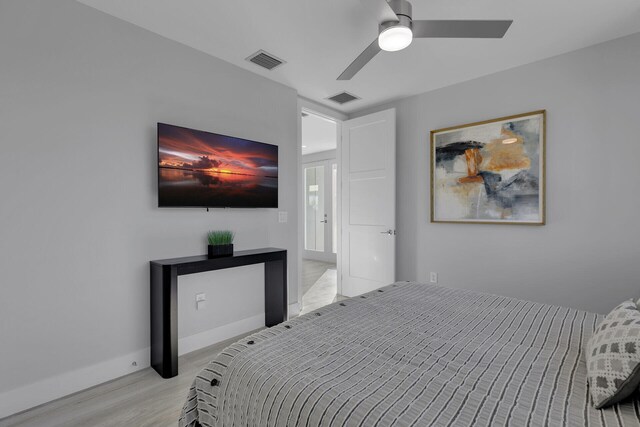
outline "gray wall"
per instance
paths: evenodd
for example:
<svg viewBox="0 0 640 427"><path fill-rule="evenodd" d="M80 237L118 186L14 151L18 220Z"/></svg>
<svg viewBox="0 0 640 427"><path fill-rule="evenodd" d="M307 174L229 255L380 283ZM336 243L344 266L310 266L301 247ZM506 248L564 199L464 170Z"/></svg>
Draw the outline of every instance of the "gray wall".
<svg viewBox="0 0 640 427"><path fill-rule="evenodd" d="M297 303L297 236L298 104L296 91L69 0L3 0L0 10L0 137L2 166L0 170L0 291L0 393L28 384L145 349L149 344L149 260L205 253L205 234L208 229L229 228L237 232L236 249L275 246L289 249L290 302ZM245 210L157 209L155 123L161 121L280 145L280 210L288 211L289 223L278 224L276 209ZM182 337L263 313L263 270L258 266L181 278L180 333ZM208 309L195 312L194 293L205 291L209 297Z"/></svg>
<svg viewBox="0 0 640 427"><path fill-rule="evenodd" d="M316 162L326 160L336 160L337 155L336 149L330 150L303 155L302 158L302 164Z"/></svg>
<svg viewBox="0 0 640 427"><path fill-rule="evenodd" d="M352 117L392 107L397 108L397 157L398 279L428 281L429 271L439 272L440 285L472 289L604 313L624 299L640 296L640 189L640 33L631 36L481 78L360 112ZM542 227L429 223L429 130L547 108L547 225Z"/></svg>

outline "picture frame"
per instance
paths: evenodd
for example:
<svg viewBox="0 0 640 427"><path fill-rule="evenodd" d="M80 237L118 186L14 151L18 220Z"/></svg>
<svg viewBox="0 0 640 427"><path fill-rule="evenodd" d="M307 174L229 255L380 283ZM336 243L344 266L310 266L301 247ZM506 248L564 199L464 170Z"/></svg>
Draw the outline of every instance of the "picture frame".
<svg viewBox="0 0 640 427"><path fill-rule="evenodd" d="M430 134L430 223L514 224L521 225L545 225L546 218L546 109L433 130Z"/></svg>

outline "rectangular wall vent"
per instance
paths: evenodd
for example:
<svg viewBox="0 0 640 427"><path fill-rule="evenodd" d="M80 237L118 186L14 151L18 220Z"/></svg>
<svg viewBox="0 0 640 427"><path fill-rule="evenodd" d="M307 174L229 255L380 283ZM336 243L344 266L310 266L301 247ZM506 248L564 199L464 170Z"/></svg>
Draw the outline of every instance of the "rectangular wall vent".
<svg viewBox="0 0 640 427"><path fill-rule="evenodd" d="M341 104L341 105L355 100L360 99L360 98L354 95L347 92L344 92L337 94L328 98L327 99L335 102Z"/></svg>
<svg viewBox="0 0 640 427"><path fill-rule="evenodd" d="M245 59L255 64L268 70L272 70L286 62L262 50L260 50Z"/></svg>

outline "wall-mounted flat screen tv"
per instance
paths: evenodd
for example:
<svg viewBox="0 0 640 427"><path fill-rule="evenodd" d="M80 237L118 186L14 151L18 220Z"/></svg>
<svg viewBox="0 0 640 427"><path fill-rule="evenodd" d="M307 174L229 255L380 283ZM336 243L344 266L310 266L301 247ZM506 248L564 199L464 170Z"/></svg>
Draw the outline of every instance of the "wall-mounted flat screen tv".
<svg viewBox="0 0 640 427"><path fill-rule="evenodd" d="M157 127L158 147L158 207L219 207L242 208L278 208L278 146L259 142L171 125L158 123Z"/></svg>

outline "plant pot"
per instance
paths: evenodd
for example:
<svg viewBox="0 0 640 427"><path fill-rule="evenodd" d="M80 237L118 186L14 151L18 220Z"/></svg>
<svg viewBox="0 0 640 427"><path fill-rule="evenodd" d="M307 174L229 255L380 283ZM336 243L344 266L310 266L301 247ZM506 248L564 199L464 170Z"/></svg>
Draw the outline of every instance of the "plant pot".
<svg viewBox="0 0 640 427"><path fill-rule="evenodd" d="M225 245L208 245L208 257L211 258L223 257L228 256L232 256L234 251L233 248L233 244L229 244Z"/></svg>

